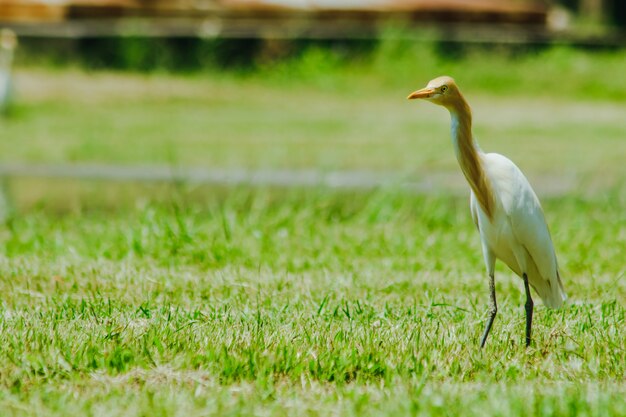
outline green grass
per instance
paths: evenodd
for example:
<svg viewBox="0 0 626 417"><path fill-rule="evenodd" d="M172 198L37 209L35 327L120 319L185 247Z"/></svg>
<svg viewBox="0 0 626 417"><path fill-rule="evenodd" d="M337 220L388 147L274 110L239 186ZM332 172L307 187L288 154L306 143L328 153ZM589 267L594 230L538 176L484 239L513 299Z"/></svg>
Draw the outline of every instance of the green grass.
<svg viewBox="0 0 626 417"><path fill-rule="evenodd" d="M227 188L164 184L146 186L13 178L4 185L14 209L0 229L0 407L2 415L213 416L288 415L325 416L494 415L597 416L626 414L626 286L623 251L626 240L624 85L622 52L590 54L556 48L533 55L503 57L472 50L460 61L443 60L428 49L389 43L368 61L349 64L314 48L299 59L262 68L252 74L131 74L63 69L17 68L19 102L12 116L0 121L0 162L167 164L208 167L379 170L421 178L441 172L458 172L448 137L448 117L442 108L405 101L406 94L443 72L456 76L474 108L475 128L483 149L509 155L532 178L574 178L575 190L558 197L541 196L570 301L562 310L547 310L537 301L532 348L523 348L524 315L522 281L500 264L496 273L499 313L485 350L477 348L487 313L488 292L478 235L470 220L467 198L442 194L416 196L389 188L366 192L305 189Z"/></svg>
<svg viewBox="0 0 626 417"><path fill-rule="evenodd" d="M467 213L466 201L445 197L413 197L391 191L348 195L322 191L282 191L237 189L208 193L199 201L181 196L176 204L157 203L118 211L91 210L55 215L36 210L12 219L0 237L3 304L0 325L2 407L15 415L240 415L262 414L289 415L300 409L308 415L426 415L436 412L453 415L473 410L495 415L593 415L620 414L626 408L623 379L626 371L625 304L624 270L620 258L625 236L624 199L616 194L591 201L571 197L546 200L545 208L554 236L570 303L559 311L537 307L532 348L522 347L524 313L521 281L500 265L496 276L500 311L487 347L481 351L477 343L486 314L487 286L477 235Z"/></svg>
<svg viewBox="0 0 626 417"><path fill-rule="evenodd" d="M18 104L14 117L2 122L0 133L0 161L47 162L151 163L206 167L379 170L419 177L435 172L458 172L449 141L449 120L445 110L425 103L406 102L407 94L443 72L455 76L474 109L476 134L484 150L503 153L513 159L529 175L573 175L594 184L598 182L620 183L623 176L621 165L626 146L624 73L626 69L623 52L589 54L561 48L509 57L474 50L460 61L443 60L426 46L391 41L370 58L351 63L334 59L329 51L311 49L299 58L265 67L250 75L213 72L171 75L155 73L146 75L23 68L16 69Z"/></svg>

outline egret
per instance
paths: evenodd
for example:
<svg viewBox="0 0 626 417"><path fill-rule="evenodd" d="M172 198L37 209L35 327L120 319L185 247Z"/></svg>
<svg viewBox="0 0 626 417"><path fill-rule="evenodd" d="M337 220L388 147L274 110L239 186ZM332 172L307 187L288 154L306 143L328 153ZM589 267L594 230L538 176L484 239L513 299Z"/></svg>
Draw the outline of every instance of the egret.
<svg viewBox="0 0 626 417"><path fill-rule="evenodd" d="M0 32L0 112L5 113L9 108L11 96L12 83L11 76L11 70L13 59L14 50L17 45L17 38L14 32L9 29L2 29Z"/></svg>
<svg viewBox="0 0 626 417"><path fill-rule="evenodd" d="M482 152L472 135L472 117L470 107L452 78L447 76L432 79L425 87L410 94L407 99L423 99L446 108L451 116L451 133L453 145L459 165L470 187L470 209L472 218L480 234L483 256L489 279L490 303L488 320L479 346L484 346L497 313L494 271L496 259L500 259L523 280L526 299L525 307L526 317L525 345L530 346L534 302L530 290L531 286L549 308L559 308L567 298L560 278L555 251L539 200L525 176L513 162L500 154Z"/></svg>

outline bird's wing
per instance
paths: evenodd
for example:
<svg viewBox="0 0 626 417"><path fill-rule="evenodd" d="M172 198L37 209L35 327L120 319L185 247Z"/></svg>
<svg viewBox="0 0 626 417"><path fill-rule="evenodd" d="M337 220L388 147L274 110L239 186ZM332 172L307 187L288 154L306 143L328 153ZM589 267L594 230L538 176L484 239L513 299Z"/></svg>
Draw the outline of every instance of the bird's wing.
<svg viewBox="0 0 626 417"><path fill-rule="evenodd" d="M521 171L512 161L501 155L492 153L485 156L488 160L489 173L500 201L511 225L511 229L517 240L526 250L534 262L540 275L546 280L550 280L557 275L557 262L551 238L539 200L526 178Z"/></svg>

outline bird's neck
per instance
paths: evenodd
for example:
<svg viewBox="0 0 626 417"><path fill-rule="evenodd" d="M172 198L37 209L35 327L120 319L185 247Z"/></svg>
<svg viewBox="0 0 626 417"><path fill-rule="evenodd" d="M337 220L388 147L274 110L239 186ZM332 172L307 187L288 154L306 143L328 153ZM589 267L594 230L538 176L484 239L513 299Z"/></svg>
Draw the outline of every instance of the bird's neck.
<svg viewBox="0 0 626 417"><path fill-rule="evenodd" d="M495 203L491 184L483 166L484 154L475 142L473 138L471 129L472 125L472 120L471 109L465 100L462 98L453 106L449 108L451 116L451 130L452 140L457 159L463 173L483 210L489 218L493 217Z"/></svg>

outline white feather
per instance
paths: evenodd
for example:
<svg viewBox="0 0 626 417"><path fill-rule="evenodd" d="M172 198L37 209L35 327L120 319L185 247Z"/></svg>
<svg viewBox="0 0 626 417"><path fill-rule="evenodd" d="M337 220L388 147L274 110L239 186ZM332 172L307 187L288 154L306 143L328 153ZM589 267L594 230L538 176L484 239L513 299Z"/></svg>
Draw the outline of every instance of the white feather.
<svg viewBox="0 0 626 417"><path fill-rule="evenodd" d="M477 220L483 247L489 248L497 258L501 260L520 277L525 272L531 285L547 306L555 308L560 307L566 298L559 276L556 256L551 238L540 203L528 181L519 168L507 158L497 153L481 154L486 173L491 183L496 203L495 217L489 220L478 204L471 203L472 217Z"/></svg>

